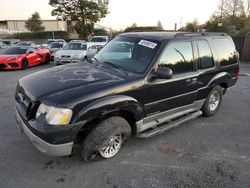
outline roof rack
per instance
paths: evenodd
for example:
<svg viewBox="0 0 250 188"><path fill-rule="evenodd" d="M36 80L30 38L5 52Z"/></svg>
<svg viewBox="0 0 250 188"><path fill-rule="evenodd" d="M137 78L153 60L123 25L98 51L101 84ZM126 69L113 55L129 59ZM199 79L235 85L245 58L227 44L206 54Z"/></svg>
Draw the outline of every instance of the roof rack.
<svg viewBox="0 0 250 188"><path fill-rule="evenodd" d="M192 37L193 36L229 36L225 33L211 32L179 32L181 33L177 33L176 32L175 37L188 36Z"/></svg>

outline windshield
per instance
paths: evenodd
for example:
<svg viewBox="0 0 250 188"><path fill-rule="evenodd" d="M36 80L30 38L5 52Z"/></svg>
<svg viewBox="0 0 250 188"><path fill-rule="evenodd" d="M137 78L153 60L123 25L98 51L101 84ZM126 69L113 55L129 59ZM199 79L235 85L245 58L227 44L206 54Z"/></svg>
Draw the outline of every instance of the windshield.
<svg viewBox="0 0 250 188"><path fill-rule="evenodd" d="M94 37L89 41L92 42L107 42L106 38L104 37Z"/></svg>
<svg viewBox="0 0 250 188"><path fill-rule="evenodd" d="M52 44L50 43L55 42L55 40L49 40L45 43L48 44Z"/></svg>
<svg viewBox="0 0 250 188"><path fill-rule="evenodd" d="M51 48L62 48L63 46L63 44L59 43L52 43L48 46Z"/></svg>
<svg viewBox="0 0 250 188"><path fill-rule="evenodd" d="M29 46L33 45L33 43L25 42L20 42L15 45L17 46Z"/></svg>
<svg viewBox="0 0 250 188"><path fill-rule="evenodd" d="M7 45L11 45L11 42L9 41L1 41Z"/></svg>
<svg viewBox="0 0 250 188"><path fill-rule="evenodd" d="M136 38L124 37L117 37L106 45L95 57L100 63L105 63L113 64L127 71L135 73L143 73L147 68L150 64L157 51L159 47L160 46L158 42L149 41Z"/></svg>
<svg viewBox="0 0 250 188"><path fill-rule="evenodd" d="M78 43L69 43L62 49L65 50L87 50L87 45L86 44Z"/></svg>
<svg viewBox="0 0 250 188"><path fill-rule="evenodd" d="M25 54L27 50L27 48L17 47L13 47L6 49L1 52L1 54L11 55L14 54Z"/></svg>

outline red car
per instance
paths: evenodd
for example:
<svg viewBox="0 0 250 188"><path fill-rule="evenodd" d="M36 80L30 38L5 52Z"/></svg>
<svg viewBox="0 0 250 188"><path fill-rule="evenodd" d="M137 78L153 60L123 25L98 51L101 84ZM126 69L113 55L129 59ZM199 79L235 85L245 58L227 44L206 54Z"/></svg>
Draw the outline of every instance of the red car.
<svg viewBox="0 0 250 188"><path fill-rule="evenodd" d="M11 47L0 52L0 70L6 70L23 69L23 70L33 66L45 63L49 63L51 56L49 50L45 49L36 48L30 47L23 47L18 46L14 47Z"/></svg>

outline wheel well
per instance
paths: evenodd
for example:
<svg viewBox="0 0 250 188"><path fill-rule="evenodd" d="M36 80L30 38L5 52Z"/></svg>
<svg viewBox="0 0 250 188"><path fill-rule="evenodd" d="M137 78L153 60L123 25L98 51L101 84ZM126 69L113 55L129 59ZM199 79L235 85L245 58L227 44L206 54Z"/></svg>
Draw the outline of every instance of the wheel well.
<svg viewBox="0 0 250 188"><path fill-rule="evenodd" d="M133 136L136 132L136 120L133 114L130 112L122 110L118 111L111 112L107 114L103 115L100 117L94 119L86 123L83 128L79 131L75 139L74 144L81 144L84 139L91 130L95 127L102 121L110 117L114 116L118 116L122 117L130 124L132 132L131 133Z"/></svg>

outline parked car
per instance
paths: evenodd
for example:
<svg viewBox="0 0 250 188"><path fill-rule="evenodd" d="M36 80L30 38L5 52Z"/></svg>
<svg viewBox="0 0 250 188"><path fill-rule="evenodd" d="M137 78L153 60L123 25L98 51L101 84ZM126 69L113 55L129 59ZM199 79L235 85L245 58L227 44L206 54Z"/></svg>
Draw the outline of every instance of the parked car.
<svg viewBox="0 0 250 188"><path fill-rule="evenodd" d="M45 42L47 43L42 44L43 47L48 47L49 45L50 44L54 42L66 43L67 42L63 39L49 39Z"/></svg>
<svg viewBox="0 0 250 188"><path fill-rule="evenodd" d="M51 59L54 59L54 56L56 52L61 50L66 44L67 43L57 42L53 42L49 44L47 48L50 50L51 55Z"/></svg>
<svg viewBox="0 0 250 188"><path fill-rule="evenodd" d="M40 46L34 42L30 41L21 41L17 43L16 42L15 46L24 47L31 47L36 48Z"/></svg>
<svg viewBox="0 0 250 188"><path fill-rule="evenodd" d="M15 45L19 42L21 41L18 39L2 39L1 41L3 42L10 47Z"/></svg>
<svg viewBox="0 0 250 188"><path fill-rule="evenodd" d="M11 47L5 43L1 41L0 42L0 51L3 51L1 50Z"/></svg>
<svg viewBox="0 0 250 188"><path fill-rule="evenodd" d="M54 60L57 65L59 65L71 63L77 63L81 61L84 61L93 57L97 52L96 46L92 43L87 42L83 41L77 41L75 40L68 43L68 44L59 51L55 53Z"/></svg>
<svg viewBox="0 0 250 188"><path fill-rule="evenodd" d="M36 49L32 47L23 47L17 46L19 47L11 47L4 50L0 53L0 69L3 70L23 69L26 69L33 66L45 63L49 63L50 59L50 54L49 50L43 49L38 48Z"/></svg>
<svg viewBox="0 0 250 188"><path fill-rule="evenodd" d="M99 50L108 43L109 39L109 37L107 36L94 36L90 38L90 42L96 43L95 44L98 49Z"/></svg>
<svg viewBox="0 0 250 188"><path fill-rule="evenodd" d="M162 133L187 121L203 115L208 117L217 114L221 105L223 96L229 88L236 84L239 77L239 57L231 37L222 33L183 33L153 32L143 32L141 33L125 33L119 35L109 43L88 63L69 64L62 67L57 67L33 74L19 80L16 91L15 102L17 120L21 128L27 135L33 144L43 153L53 156L66 156L75 152L74 146L79 146L82 158L86 161L94 161L97 157L110 158L118 153L126 139L131 135L140 138L147 138ZM121 50L124 55L115 55L115 53L121 54Z"/></svg>

